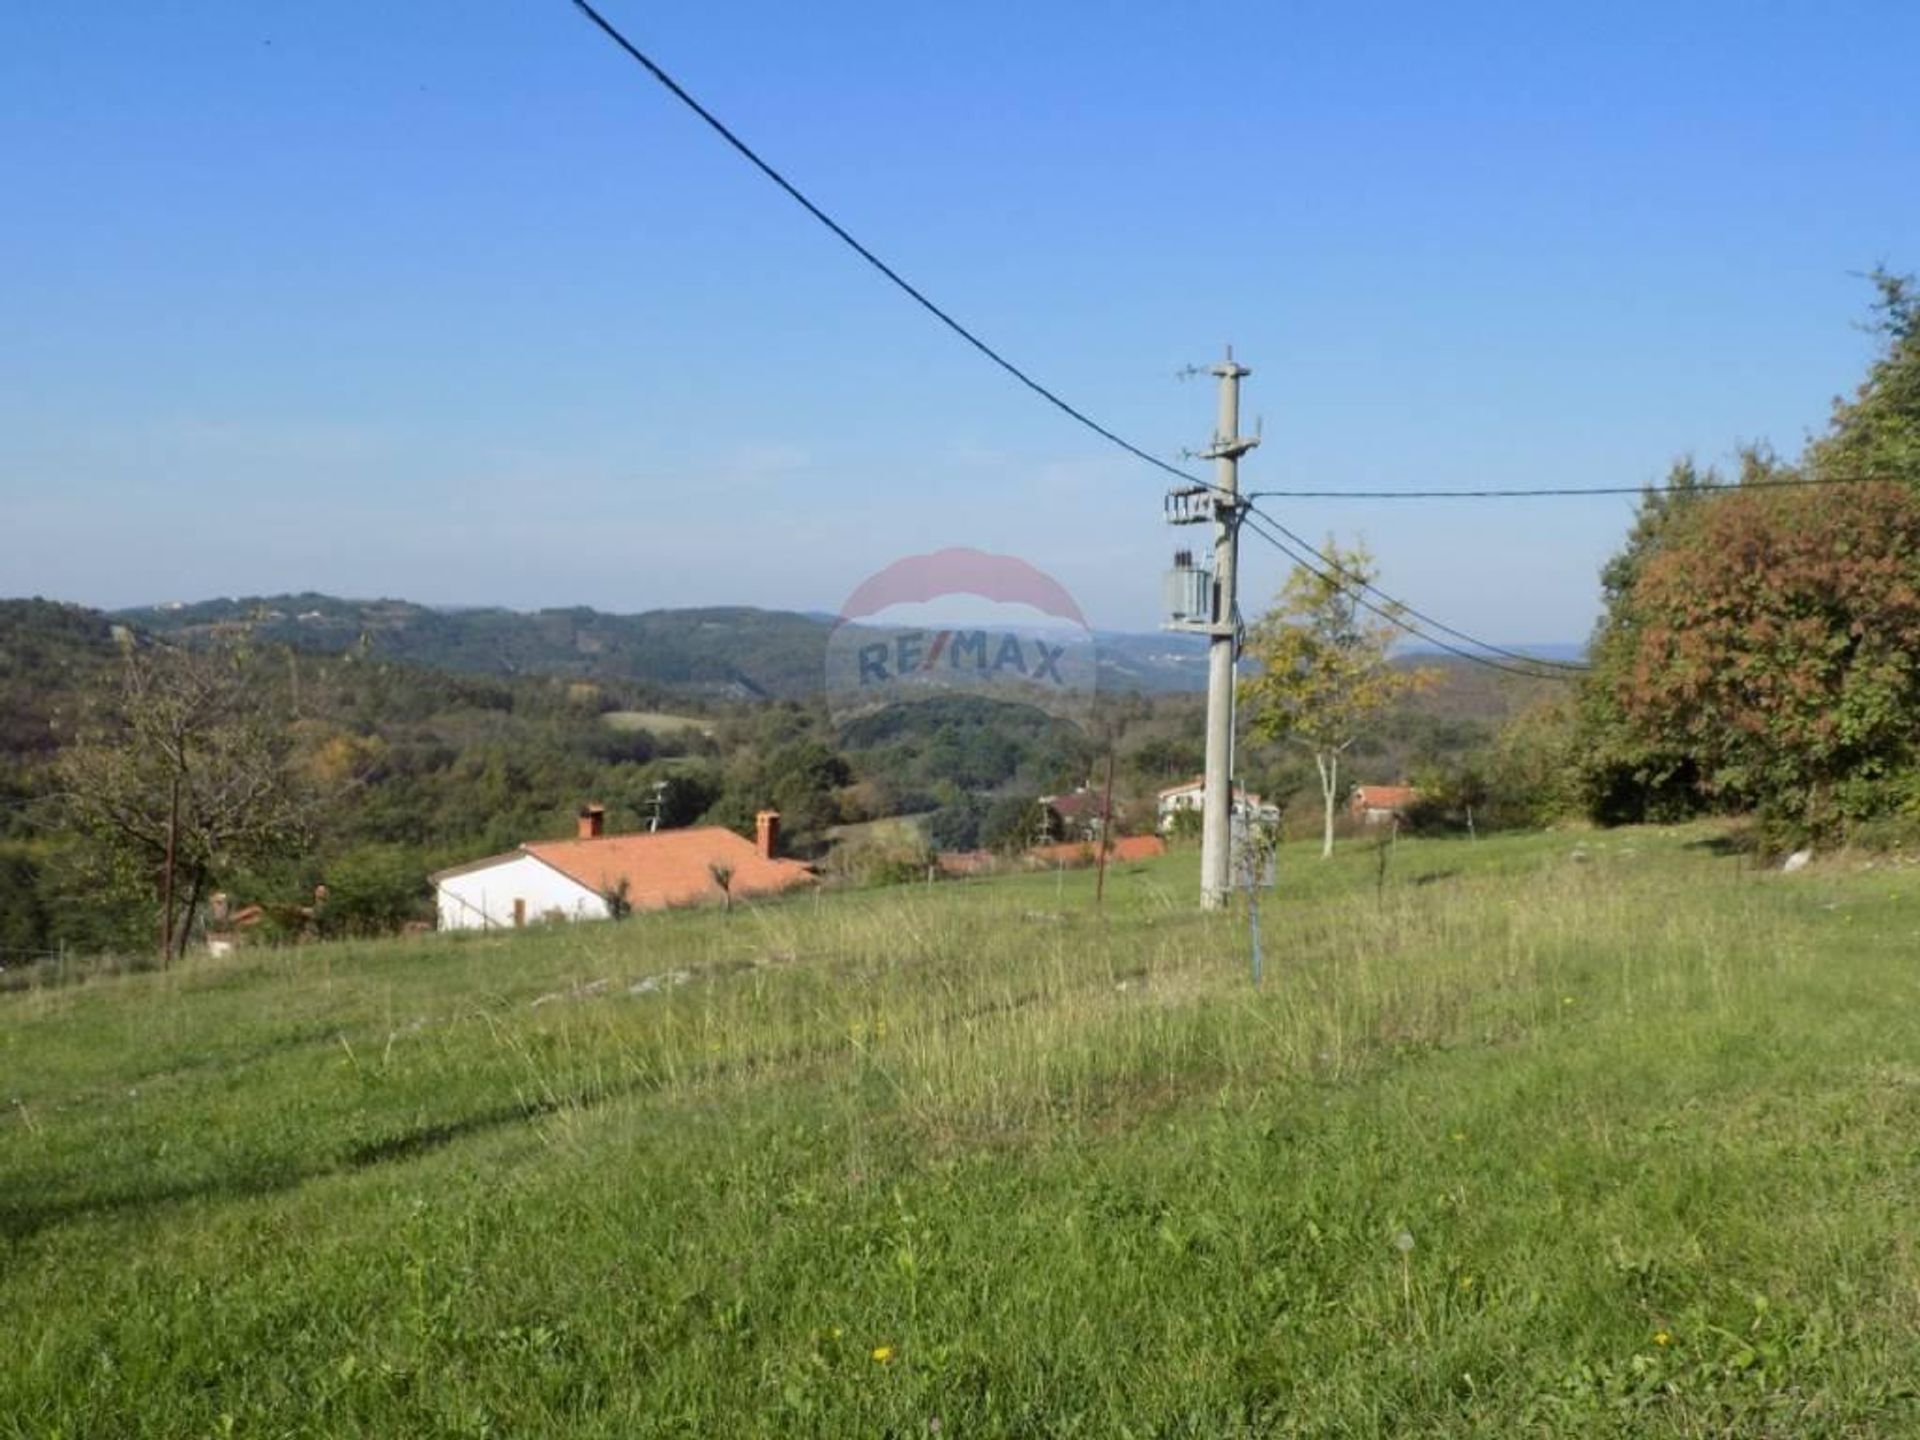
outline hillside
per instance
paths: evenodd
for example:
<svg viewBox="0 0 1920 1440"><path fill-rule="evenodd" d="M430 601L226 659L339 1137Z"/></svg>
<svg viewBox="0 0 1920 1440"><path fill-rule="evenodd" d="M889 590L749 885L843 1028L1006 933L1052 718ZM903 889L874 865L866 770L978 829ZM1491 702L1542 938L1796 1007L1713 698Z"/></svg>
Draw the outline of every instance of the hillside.
<svg viewBox="0 0 1920 1440"><path fill-rule="evenodd" d="M9 1106L0 1116L0 1309L11 1318L0 1370L0 1430L25 1435L1031 1435L1852 1436L1913 1432L1920 1342L1913 1149L1920 1008L1908 937L1920 920L1920 879L1909 869L1760 874L1703 829L1401 843L1382 882L1362 847L1323 866L1290 849L1266 903L1266 985L1249 985L1245 919L1193 912L1191 854L1114 873L1101 915L1087 873L900 890L501 936L250 952L155 973L0 995Z"/></svg>
<svg viewBox="0 0 1920 1440"><path fill-rule="evenodd" d="M495 608L438 610L400 600L365 601L310 593L139 608L123 613L123 618L155 633L176 635L190 642L243 628L259 640L333 654L355 649L412 664L480 674L539 674L647 683L682 692L735 699L807 699L821 694L832 617L743 607L661 610L619 616L581 607L524 613ZM1204 683L1204 651L1185 637L1103 636L1101 682L1127 689L1178 690Z"/></svg>
<svg viewBox="0 0 1920 1440"><path fill-rule="evenodd" d="M122 618L153 632L191 641L243 628L259 641L326 653L358 651L410 664L483 675L533 674L638 682L725 698L799 698L820 690L828 623L812 616L742 607L651 611L617 616L582 607L525 613L496 608L436 609L401 600L359 600L305 593L141 608L122 613Z"/></svg>
<svg viewBox="0 0 1920 1440"><path fill-rule="evenodd" d="M953 694L842 725L819 704L770 700L758 694L773 662L753 659L788 630L815 631L819 619L740 610L597 618L592 612L442 614L397 602L361 606L311 595L111 616L36 600L0 603L0 945L26 955L138 945L152 930L151 855L131 866L70 826L69 807L56 803L55 754L80 734L82 713L111 714L120 688L121 641L145 647L154 639L237 640L250 702L287 741L312 822L305 846L223 863L220 883L256 902L292 905L326 882L344 925L399 927L420 912L422 877L439 866L565 831L583 799L606 803L616 829L647 825L658 800L665 824L705 820L750 830L754 812L772 803L787 815L787 844L812 858L844 827L904 812L931 816L928 834L941 849L996 843L1033 797L1088 782L1112 741L1121 811L1150 824L1156 790L1200 767L1201 697L1147 686L1103 691L1082 726L1051 722L1031 710ZM1354 780L1394 780L1475 752L1525 690L1478 667L1453 666L1443 683L1391 716L1351 757ZM1307 791L1306 763L1295 747L1247 745L1243 768L1254 787L1281 799ZM607 678L594 667L737 676L721 690L745 688L758 665L747 700L723 699L700 687ZM1180 666L1184 637L1138 637L1113 652L1135 667ZM691 654L707 642L736 657L702 673ZM548 670L563 632L575 660L558 674ZM517 656L498 674L481 658ZM605 640L591 655L580 637L592 632Z"/></svg>
<svg viewBox="0 0 1920 1440"><path fill-rule="evenodd" d="M330 654L356 650L412 664L487 675L539 674L638 682L712 697L806 699L820 694L833 616L739 606L645 611L621 616L584 607L521 612L498 608L439 609L401 600L356 600L309 592L140 607L114 617L153 633L177 635L189 641L244 630L259 641ZM1122 693L1198 692L1206 683L1206 644L1201 638L1177 633L1097 631L1100 688ZM1442 655L1409 652L1400 660L1488 678L1496 674ZM1481 706L1477 718L1490 718L1498 707ZM1476 679L1467 689L1478 695L1488 687Z"/></svg>
<svg viewBox="0 0 1920 1440"><path fill-rule="evenodd" d="M109 668L117 652L112 621L97 611L37 599L0 601L0 838L28 832L31 805L38 792L36 774L58 746L56 719Z"/></svg>

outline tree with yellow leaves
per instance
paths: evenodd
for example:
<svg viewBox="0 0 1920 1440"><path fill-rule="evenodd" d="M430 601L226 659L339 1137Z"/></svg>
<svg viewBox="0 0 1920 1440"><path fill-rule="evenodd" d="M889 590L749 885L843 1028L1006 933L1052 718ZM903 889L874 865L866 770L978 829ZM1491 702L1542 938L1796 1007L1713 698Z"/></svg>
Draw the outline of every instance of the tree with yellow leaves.
<svg viewBox="0 0 1920 1440"><path fill-rule="evenodd" d="M1323 858L1332 855L1342 756L1397 699L1431 684L1438 672L1397 668L1390 663L1390 645L1400 631L1390 618L1397 608L1384 600L1371 608L1361 602L1377 571L1363 544L1344 551L1330 539L1324 548L1325 567L1296 566L1282 586L1274 606L1251 627L1246 648L1258 669L1240 685L1250 711L1250 731L1259 739L1290 739L1313 754L1324 800Z"/></svg>

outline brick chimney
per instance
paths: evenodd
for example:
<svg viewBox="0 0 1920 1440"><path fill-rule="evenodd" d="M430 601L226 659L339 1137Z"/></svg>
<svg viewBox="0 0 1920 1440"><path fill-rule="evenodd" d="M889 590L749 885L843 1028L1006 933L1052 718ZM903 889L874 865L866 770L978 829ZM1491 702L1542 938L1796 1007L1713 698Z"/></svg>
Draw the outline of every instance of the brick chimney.
<svg viewBox="0 0 1920 1440"><path fill-rule="evenodd" d="M596 803L590 803L582 806L578 814L578 838L583 840L601 838L604 832L604 807Z"/></svg>
<svg viewBox="0 0 1920 1440"><path fill-rule="evenodd" d="M774 810L763 810L756 813L756 847L762 859L773 859L779 843L780 812Z"/></svg>

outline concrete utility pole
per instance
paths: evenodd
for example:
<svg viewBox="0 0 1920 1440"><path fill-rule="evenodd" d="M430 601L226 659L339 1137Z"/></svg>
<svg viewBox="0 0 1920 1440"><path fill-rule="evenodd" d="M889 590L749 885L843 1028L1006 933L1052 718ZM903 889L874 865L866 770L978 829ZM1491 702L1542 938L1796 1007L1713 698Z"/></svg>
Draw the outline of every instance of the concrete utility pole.
<svg viewBox="0 0 1920 1440"><path fill-rule="evenodd" d="M1235 662L1240 641L1237 599L1238 530L1243 504L1239 497L1238 461L1259 439L1239 436L1239 383L1251 370L1235 362L1229 346L1223 361L1209 370L1219 380L1218 415L1213 443L1201 456L1216 461L1216 489L1210 493L1216 533L1212 622L1209 628L1209 667L1201 867L1201 905L1208 910L1225 907L1231 894L1232 788Z"/></svg>
<svg viewBox="0 0 1920 1440"><path fill-rule="evenodd" d="M1216 461L1216 482L1176 488L1167 496L1166 517L1171 525L1212 524L1216 532L1212 569L1196 564L1192 551L1179 549L1165 578L1166 629L1209 637L1209 683L1202 812L1201 903L1207 909L1223 908L1232 893L1232 790L1235 662L1240 642L1237 591L1238 530L1246 505L1238 490L1238 458L1259 444L1259 438L1239 436L1239 381L1252 372L1236 363L1228 346L1223 361L1209 368L1220 384L1215 438L1201 457Z"/></svg>

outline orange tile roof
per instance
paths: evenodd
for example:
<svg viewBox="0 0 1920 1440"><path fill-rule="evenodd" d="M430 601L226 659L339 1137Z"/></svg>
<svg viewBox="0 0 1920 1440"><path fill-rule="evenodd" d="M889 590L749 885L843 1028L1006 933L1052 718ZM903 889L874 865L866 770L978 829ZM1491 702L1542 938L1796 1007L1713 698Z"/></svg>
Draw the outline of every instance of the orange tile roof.
<svg viewBox="0 0 1920 1440"><path fill-rule="evenodd" d="M1029 861L1041 864L1070 866L1097 863L1097 850L1095 844L1090 842L1069 842L1031 848L1024 853ZM1165 844L1157 835L1122 837L1116 840L1109 851L1109 863L1137 861L1165 854Z"/></svg>
<svg viewBox="0 0 1920 1440"><path fill-rule="evenodd" d="M810 868L796 861L763 858L754 843L721 826L705 826L652 833L526 843L522 849L600 895L627 881L629 903L636 909L659 909L722 899L722 891L710 872L710 865L723 864L732 870L731 893L736 897L782 892L813 880Z"/></svg>
<svg viewBox="0 0 1920 1440"><path fill-rule="evenodd" d="M993 851L986 849L975 849L964 851L944 851L937 854L936 863L942 873L950 875L969 875L985 873L994 869L998 858Z"/></svg>
<svg viewBox="0 0 1920 1440"><path fill-rule="evenodd" d="M1419 799L1419 790L1413 786L1362 785L1355 787L1353 802L1358 805L1374 808L1398 808L1412 804Z"/></svg>

